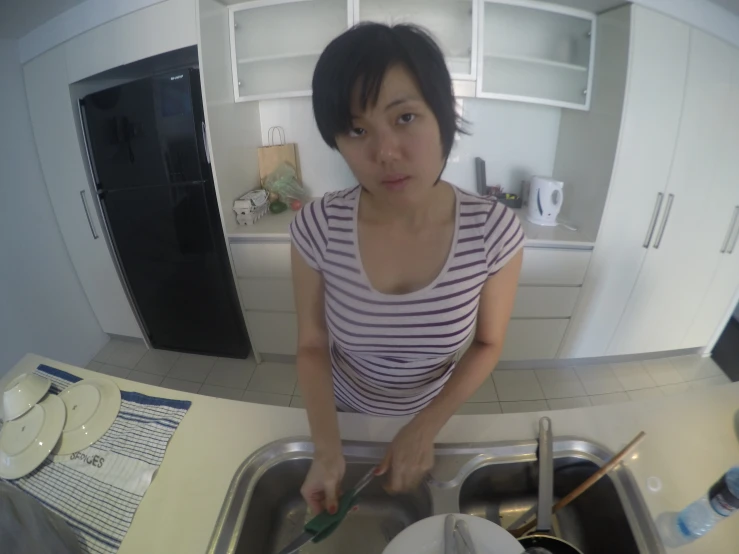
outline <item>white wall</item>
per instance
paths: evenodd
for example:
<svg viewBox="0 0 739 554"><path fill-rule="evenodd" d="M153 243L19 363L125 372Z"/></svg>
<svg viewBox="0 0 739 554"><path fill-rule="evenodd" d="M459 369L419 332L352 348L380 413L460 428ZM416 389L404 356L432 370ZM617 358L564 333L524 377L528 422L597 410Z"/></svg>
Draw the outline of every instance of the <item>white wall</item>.
<svg viewBox="0 0 739 554"><path fill-rule="evenodd" d="M461 100L464 118L468 121L471 135L458 135L443 178L465 190L476 191L474 158L478 156L486 160L488 185L501 184L506 190L518 193L521 179L529 177L533 174L552 175L561 113L559 108L520 103L465 98ZM357 182L339 154L326 146L318 131L314 120L310 98L298 98L263 101L259 103L262 143L268 144L268 129L273 126L282 126L285 130L287 142L296 142L303 181L312 196L321 196L327 192L353 186Z"/></svg>
<svg viewBox="0 0 739 554"><path fill-rule="evenodd" d="M108 339L99 326L83 291L68 255L51 206L34 143L16 41L0 39L0 135L0 376L29 351L76 365L85 365Z"/></svg>
<svg viewBox="0 0 739 554"><path fill-rule="evenodd" d="M739 320L739 305L737 305L736 309L734 312L733 316L738 322Z"/></svg>

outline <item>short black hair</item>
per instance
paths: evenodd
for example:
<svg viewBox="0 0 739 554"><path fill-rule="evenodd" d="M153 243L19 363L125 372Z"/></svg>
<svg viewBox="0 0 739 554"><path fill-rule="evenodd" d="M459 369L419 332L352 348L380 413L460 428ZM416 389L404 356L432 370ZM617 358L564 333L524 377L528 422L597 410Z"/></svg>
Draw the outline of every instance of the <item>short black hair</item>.
<svg viewBox="0 0 739 554"><path fill-rule="evenodd" d="M315 69L312 82L314 115L321 135L329 147L337 150L336 135L350 131L352 122L351 101L355 86L359 85L359 97L362 111L377 102L382 82L387 70L396 65L402 65L415 80L424 100L435 116L439 126L444 160L449 156L456 132L464 132L461 119L457 113L451 78L441 50L429 33L417 26L405 24L391 26L375 23L360 23L334 39L321 54Z"/></svg>

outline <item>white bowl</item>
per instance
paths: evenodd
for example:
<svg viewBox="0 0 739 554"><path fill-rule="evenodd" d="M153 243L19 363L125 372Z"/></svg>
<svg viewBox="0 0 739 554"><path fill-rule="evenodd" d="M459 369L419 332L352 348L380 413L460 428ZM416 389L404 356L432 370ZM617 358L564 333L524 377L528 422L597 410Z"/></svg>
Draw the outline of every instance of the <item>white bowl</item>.
<svg viewBox="0 0 739 554"><path fill-rule="evenodd" d="M15 378L5 390L3 393L3 419L6 421L11 421L21 416L33 408L44 396L49 389L52 382L48 379L33 373L24 373Z"/></svg>
<svg viewBox="0 0 739 554"><path fill-rule="evenodd" d="M407 528L395 537L385 549L382 554L441 554L445 553L444 542L444 523L447 515L443 514L424 519L417 522ZM456 518L466 521L478 554L522 554L523 548L519 542L507 531L493 522L477 517L464 514L454 514Z"/></svg>

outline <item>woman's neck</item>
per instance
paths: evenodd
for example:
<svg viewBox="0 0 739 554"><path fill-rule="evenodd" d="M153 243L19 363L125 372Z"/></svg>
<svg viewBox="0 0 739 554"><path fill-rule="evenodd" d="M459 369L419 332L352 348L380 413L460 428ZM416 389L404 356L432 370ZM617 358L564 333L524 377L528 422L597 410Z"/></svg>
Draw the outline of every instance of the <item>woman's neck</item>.
<svg viewBox="0 0 739 554"><path fill-rule="evenodd" d="M360 204L360 217L364 222L381 225L393 224L408 228L419 228L445 221L450 217L454 218L455 203L454 198L455 194L451 185L444 181L440 181L429 190L427 195L419 203L400 205L393 203L383 202L364 189L360 192L362 196Z"/></svg>

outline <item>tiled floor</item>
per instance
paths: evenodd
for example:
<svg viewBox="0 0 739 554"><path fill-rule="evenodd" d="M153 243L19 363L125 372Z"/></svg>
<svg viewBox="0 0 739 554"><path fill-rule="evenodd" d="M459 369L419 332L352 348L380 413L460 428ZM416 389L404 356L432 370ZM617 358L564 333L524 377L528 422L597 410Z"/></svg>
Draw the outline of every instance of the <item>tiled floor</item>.
<svg viewBox="0 0 739 554"><path fill-rule="evenodd" d="M468 402L459 409L459 414L488 414L565 409L657 398L683 393L692 389L725 384L731 382L712 359L695 356L686 356L659 360L559 369L513 370L496 370ZM266 362L257 365L254 359L238 360L146 349L139 343L113 339L95 357L87 368L106 374L173 389L223 398L283 406L304 407L303 400L297 387L297 374L294 365Z"/></svg>

